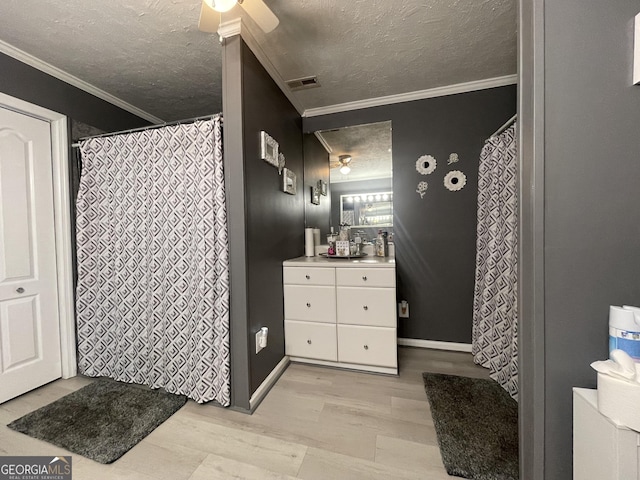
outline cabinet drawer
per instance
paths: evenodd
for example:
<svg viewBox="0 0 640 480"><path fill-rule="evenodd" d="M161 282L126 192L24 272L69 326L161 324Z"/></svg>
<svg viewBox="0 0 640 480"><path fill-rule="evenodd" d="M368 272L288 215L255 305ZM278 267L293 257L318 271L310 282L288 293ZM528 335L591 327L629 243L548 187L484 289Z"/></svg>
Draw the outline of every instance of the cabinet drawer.
<svg viewBox="0 0 640 480"><path fill-rule="evenodd" d="M283 267L283 280L284 284L311 285L335 285L335 268L301 267Z"/></svg>
<svg viewBox="0 0 640 480"><path fill-rule="evenodd" d="M298 357L310 358L331 361L337 361L337 350L336 329L336 325L308 322L285 321L285 351L286 355Z"/></svg>
<svg viewBox="0 0 640 480"><path fill-rule="evenodd" d="M396 312L395 289L391 288L369 288L337 287L337 322L341 324L348 324L393 327L397 327Z"/></svg>
<svg viewBox="0 0 640 480"><path fill-rule="evenodd" d="M395 287L395 268L336 268L337 285L342 286L384 287Z"/></svg>
<svg viewBox="0 0 640 480"><path fill-rule="evenodd" d="M312 286L284 285L284 307L285 319L292 320L312 321L328 323L336 323L336 300L335 287L329 286Z"/></svg>
<svg viewBox="0 0 640 480"><path fill-rule="evenodd" d="M353 326L349 325L337 325L338 339L338 362L361 364L386 367L397 367L397 337L395 328Z"/></svg>

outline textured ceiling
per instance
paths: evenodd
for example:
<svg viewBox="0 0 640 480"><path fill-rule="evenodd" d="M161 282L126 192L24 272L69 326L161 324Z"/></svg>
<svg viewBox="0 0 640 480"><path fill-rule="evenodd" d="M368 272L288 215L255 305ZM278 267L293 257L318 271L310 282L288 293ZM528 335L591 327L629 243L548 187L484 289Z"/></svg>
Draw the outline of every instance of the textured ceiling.
<svg viewBox="0 0 640 480"><path fill-rule="evenodd" d="M380 178L390 178L392 174L392 152L391 121L324 131L319 133L327 145L331 148L330 159L331 168L330 173L330 183L336 183L366 180ZM346 175L340 174L338 157L345 154L352 155L352 161L348 164L352 171Z"/></svg>
<svg viewBox="0 0 640 480"><path fill-rule="evenodd" d="M200 32L197 28L201 4L196 0L0 0L0 39L129 103L166 121L192 117L221 111L221 47L216 36Z"/></svg>
<svg viewBox="0 0 640 480"><path fill-rule="evenodd" d="M268 3L281 21L277 29L266 35L257 29L251 31L285 81L316 74L322 87L294 93L306 109L421 90L513 74L517 72L517 0L273 0Z"/></svg>
<svg viewBox="0 0 640 480"><path fill-rule="evenodd" d="M516 0L264 0L280 19L280 25L266 36L246 17L246 24L284 80L317 74L322 87L294 93L305 109L514 74L516 70ZM216 36L197 31L200 0L3 0L0 4L0 40L24 51L166 121L217 112L221 109L221 49ZM224 19L245 13L236 6Z"/></svg>

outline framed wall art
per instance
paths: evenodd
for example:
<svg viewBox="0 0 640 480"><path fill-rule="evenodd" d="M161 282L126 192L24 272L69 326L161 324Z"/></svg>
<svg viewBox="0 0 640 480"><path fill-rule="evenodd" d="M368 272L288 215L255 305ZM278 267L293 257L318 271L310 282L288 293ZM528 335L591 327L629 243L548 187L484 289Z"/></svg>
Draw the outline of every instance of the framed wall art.
<svg viewBox="0 0 640 480"><path fill-rule="evenodd" d="M317 186L312 186L310 187L311 191L311 203L315 205L319 205L320 203L320 191Z"/></svg>
<svg viewBox="0 0 640 480"><path fill-rule="evenodd" d="M322 180L318 180L317 187L319 191L319 193L323 196L327 196L328 192L328 186L326 182Z"/></svg>
<svg viewBox="0 0 640 480"><path fill-rule="evenodd" d="M264 131L260 131L260 155L263 160L277 168L279 167L279 146L277 141L270 136Z"/></svg>
<svg viewBox="0 0 640 480"><path fill-rule="evenodd" d="M296 182L297 181L296 174L292 171L286 168L283 168L282 173L282 191L291 195L295 195L297 191Z"/></svg>

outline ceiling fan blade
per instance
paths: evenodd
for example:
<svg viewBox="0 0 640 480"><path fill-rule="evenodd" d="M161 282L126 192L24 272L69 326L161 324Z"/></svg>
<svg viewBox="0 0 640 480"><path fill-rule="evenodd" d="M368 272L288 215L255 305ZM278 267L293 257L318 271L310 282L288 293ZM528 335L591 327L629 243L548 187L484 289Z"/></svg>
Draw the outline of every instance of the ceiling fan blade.
<svg viewBox="0 0 640 480"><path fill-rule="evenodd" d="M198 29L203 32L212 33L216 33L218 29L220 22L220 13L215 11L211 8L203 1L202 2L200 16L198 25Z"/></svg>
<svg viewBox="0 0 640 480"><path fill-rule="evenodd" d="M277 17L262 0L244 0L239 2L241 6L247 13L258 25L265 33L269 33L277 27L279 23L279 19Z"/></svg>

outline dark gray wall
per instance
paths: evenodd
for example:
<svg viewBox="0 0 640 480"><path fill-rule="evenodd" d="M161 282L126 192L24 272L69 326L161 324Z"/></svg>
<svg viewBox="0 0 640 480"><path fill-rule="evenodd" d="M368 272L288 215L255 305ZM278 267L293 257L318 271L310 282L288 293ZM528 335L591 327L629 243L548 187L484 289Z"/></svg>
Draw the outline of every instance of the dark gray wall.
<svg viewBox="0 0 640 480"><path fill-rule="evenodd" d="M245 215L248 291L247 289L250 380L251 393L256 389L284 356L282 261L302 255L304 250L303 163L302 124L301 117L244 42L242 48L242 79L245 197ZM266 131L279 143L280 150L286 156L286 167L296 173L298 181L298 190L295 196L280 192L281 177L277 169L259 158L259 133L262 129ZM263 325L269 328L268 347L255 355L255 334Z"/></svg>
<svg viewBox="0 0 640 480"><path fill-rule="evenodd" d="M478 159L485 139L516 112L516 86L508 86L491 89L304 119L304 132L392 120L394 217L398 296L409 301L411 318L399 322L399 337L470 343L475 265L477 178ZM467 175L467 186L459 192L450 192L443 187L443 176L454 167ZM416 160L423 154L433 155L438 161L438 169L430 176L422 176L415 169ZM420 180L428 180L429 188L423 200L415 191ZM459 154L460 162L449 168L446 161L452 151Z"/></svg>
<svg viewBox="0 0 640 480"><path fill-rule="evenodd" d="M46 108L105 131L115 131L148 125L149 122L116 106L36 69L0 52L0 92Z"/></svg>
<svg viewBox="0 0 640 480"><path fill-rule="evenodd" d="M322 238L326 238L325 235L330 232L330 213L332 198L332 193L329 180L329 154L316 137L312 134L303 134L304 141L303 145L304 153L304 194L305 226L311 228L320 228ZM321 196L319 205L312 204L310 187L317 184L318 180L322 180L327 183L327 196Z"/></svg>
<svg viewBox="0 0 640 480"><path fill-rule="evenodd" d="M357 194L380 191L392 191L392 178L387 179L376 179L364 181L342 182L336 183L332 185L331 216L331 224L336 232L339 232L340 216L340 196L348 194ZM377 234L378 229L374 227L364 228L357 227L356 229L360 229L365 230L367 234ZM393 228L385 228L389 233L393 232ZM374 238L369 236L370 239Z"/></svg>
<svg viewBox="0 0 640 480"><path fill-rule="evenodd" d="M563 480L571 477L572 419L571 386L596 387L596 375L589 365L592 361L608 357L608 305L640 304L640 217L638 180L640 176L640 86L632 86L633 17L640 11L638 0L615 0L607 2L576 0L555 0L544 3L545 132L544 185L545 218L544 223L544 273L545 317L544 321L545 381L545 479Z"/></svg>

